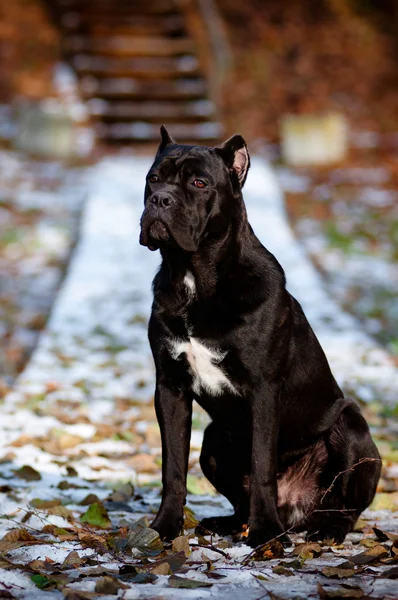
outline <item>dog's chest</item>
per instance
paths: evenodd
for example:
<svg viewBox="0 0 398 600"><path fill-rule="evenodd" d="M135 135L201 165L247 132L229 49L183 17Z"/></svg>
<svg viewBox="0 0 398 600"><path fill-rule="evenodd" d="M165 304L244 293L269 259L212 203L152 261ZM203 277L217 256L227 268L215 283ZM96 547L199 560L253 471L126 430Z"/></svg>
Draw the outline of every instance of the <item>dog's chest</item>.
<svg viewBox="0 0 398 600"><path fill-rule="evenodd" d="M194 335L192 326L187 321L186 326L186 338L169 338L168 345L170 354L174 360L181 360L186 357L187 367L192 378L192 390L199 396L203 391L213 396L219 396L226 392L235 394L239 394L230 379L225 372L221 364L228 353L220 350L215 347L214 343L208 344L205 340L199 339ZM189 299L193 299L195 294L195 281L191 273L188 272L184 279L187 294Z"/></svg>

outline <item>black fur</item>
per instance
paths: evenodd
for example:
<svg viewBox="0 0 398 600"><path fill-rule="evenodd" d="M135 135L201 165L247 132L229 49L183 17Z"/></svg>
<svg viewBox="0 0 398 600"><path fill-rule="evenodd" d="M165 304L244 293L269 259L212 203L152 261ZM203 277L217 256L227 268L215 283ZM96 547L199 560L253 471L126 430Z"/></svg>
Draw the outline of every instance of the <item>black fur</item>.
<svg viewBox="0 0 398 600"><path fill-rule="evenodd" d="M239 532L244 524L249 524L248 544L255 546L277 536L286 544L289 540L286 530L306 529L310 539L331 538L340 543L352 528L359 515L372 501L380 473L380 458L365 421L355 403L344 397L331 372L326 357L299 304L286 290L284 272L277 260L258 240L248 222L241 190L250 164L247 148L242 136L234 136L218 148L178 145L162 127L162 141L147 179L140 242L152 249L160 249L163 261L154 281L154 300L149 327L149 338L156 366L155 408L161 431L163 458L163 494L161 506L152 526L163 538L172 539L180 533L183 521L191 425L192 402L195 398L213 419L205 433L200 461L204 473L217 489L229 499L235 510L232 516L204 520L201 527L223 534ZM233 385L237 393L224 388L222 395L215 396L203 390L197 395L192 390L193 377L186 356L172 357L169 339L187 340L197 338L209 347L222 351L224 357L218 365ZM187 272L193 273L196 285L195 295L183 283Z"/></svg>

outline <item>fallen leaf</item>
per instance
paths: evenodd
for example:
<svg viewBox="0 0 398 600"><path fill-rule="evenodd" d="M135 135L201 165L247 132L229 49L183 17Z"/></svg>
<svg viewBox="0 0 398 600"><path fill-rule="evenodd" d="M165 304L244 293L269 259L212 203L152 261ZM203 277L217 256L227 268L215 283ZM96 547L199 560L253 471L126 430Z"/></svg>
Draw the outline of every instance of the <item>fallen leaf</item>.
<svg viewBox="0 0 398 600"><path fill-rule="evenodd" d="M146 568L150 569L151 572L155 572L152 566L157 566L162 564L167 563L168 567L171 571L173 573L181 569L186 561L186 556L183 550L179 552L168 556L153 563L146 565Z"/></svg>
<svg viewBox="0 0 398 600"><path fill-rule="evenodd" d="M14 447L22 447L28 444L34 443L34 438L25 434L23 434L20 436L11 443L10 442L9 446Z"/></svg>
<svg viewBox="0 0 398 600"><path fill-rule="evenodd" d="M37 559L31 561L26 565L32 570L41 573L41 571L51 568L52 570L52 565L51 565L43 560Z"/></svg>
<svg viewBox="0 0 398 600"><path fill-rule="evenodd" d="M254 552L250 557L252 560L259 561L268 560L276 558L282 558L284 555L284 550L283 546L281 542L277 540L274 540L263 545Z"/></svg>
<svg viewBox="0 0 398 600"><path fill-rule="evenodd" d="M199 522L196 518L193 511L189 508L186 506L184 506L184 526L183 524L184 529L194 529L199 523Z"/></svg>
<svg viewBox="0 0 398 600"><path fill-rule="evenodd" d="M30 578L33 583L40 589L45 589L54 586L56 582L55 582L47 577L40 574L35 574L30 576Z"/></svg>
<svg viewBox="0 0 398 600"><path fill-rule="evenodd" d="M90 505L86 512L80 517L80 521L89 525L96 527L105 529L111 527L111 522L108 516L108 514L104 506L99 502L97 502Z"/></svg>
<svg viewBox="0 0 398 600"><path fill-rule="evenodd" d="M123 565L119 570L119 577L124 581L131 583L143 584L150 583L158 579L157 575L149 572L138 572L136 568L131 565Z"/></svg>
<svg viewBox="0 0 398 600"><path fill-rule="evenodd" d="M327 566L322 569L322 574L327 577L332 578L339 578L337 579L347 578L352 576L355 574L355 570L351 568L352 569L348 568L334 567Z"/></svg>
<svg viewBox="0 0 398 600"><path fill-rule="evenodd" d="M279 563L280 565L288 568L292 568L293 570L297 570L302 568L303 564L304 561L302 561L298 559L293 559L295 560L287 561L282 561Z"/></svg>
<svg viewBox="0 0 398 600"><path fill-rule="evenodd" d="M71 530L64 529L51 524L43 526L42 533L48 533L57 537L62 541L72 541L77 539L77 533Z"/></svg>
<svg viewBox="0 0 398 600"><path fill-rule="evenodd" d="M67 466L66 469L68 478L69 477L78 477L78 473L74 467L72 466Z"/></svg>
<svg viewBox="0 0 398 600"><path fill-rule="evenodd" d="M138 473L149 473L153 474L159 472L159 467L154 456L147 454L143 453L132 456L127 462L128 465L132 467Z"/></svg>
<svg viewBox="0 0 398 600"><path fill-rule="evenodd" d="M3 538L2 539L6 541L12 542L23 541L37 541L37 538L30 534L26 529L22 528L20 529L13 529L7 532Z"/></svg>
<svg viewBox="0 0 398 600"><path fill-rule="evenodd" d="M134 487L130 484L124 484L116 489L107 499L107 501L116 502L126 502L131 499L134 494Z"/></svg>
<svg viewBox="0 0 398 600"><path fill-rule="evenodd" d="M168 575L170 574L170 570L169 563L167 562L163 562L151 569L151 573L158 575Z"/></svg>
<svg viewBox="0 0 398 600"><path fill-rule="evenodd" d="M173 540L172 545L172 550L177 553L183 551L187 558L190 552L189 539L187 536L179 536Z"/></svg>
<svg viewBox="0 0 398 600"><path fill-rule="evenodd" d="M139 527L130 532L127 537L129 547L138 549L143 554L150 556L155 556L165 549L157 531L147 527Z"/></svg>
<svg viewBox="0 0 398 600"><path fill-rule="evenodd" d="M279 565L276 566L272 568L273 572L274 573L278 575L283 575L289 577L294 575L293 571L283 566Z"/></svg>
<svg viewBox="0 0 398 600"><path fill-rule="evenodd" d="M388 556L388 551L385 547L381 545L377 545L362 553L349 557L349 561L357 565L363 565L372 563L377 561L381 558Z"/></svg>
<svg viewBox="0 0 398 600"><path fill-rule="evenodd" d="M177 575L171 575L168 580L168 584L172 587L176 588L195 589L199 587L211 587L213 584L209 582L200 581L181 577Z"/></svg>
<svg viewBox="0 0 398 600"><path fill-rule="evenodd" d="M322 553L322 548L318 543L312 542L310 543L304 543L296 545L293 551L293 555L299 556L304 559L311 559L315 557L319 557Z"/></svg>
<svg viewBox="0 0 398 600"><path fill-rule="evenodd" d="M98 595L94 592L87 592L71 589L64 587L62 590L63 595L66 600L91 600L94 598L98 598Z"/></svg>
<svg viewBox="0 0 398 600"><path fill-rule="evenodd" d="M362 589L358 586L352 586L344 585L338 588L327 588L323 587L319 582L318 585L318 591L319 595L322 600L327 600L331 598L341 599L348 598L361 598L365 596L365 594Z"/></svg>
<svg viewBox="0 0 398 600"><path fill-rule="evenodd" d="M86 506L97 503L100 503L100 500L96 494L90 493L89 494L85 496L83 500L79 503L79 505L84 506Z"/></svg>
<svg viewBox="0 0 398 600"><path fill-rule="evenodd" d="M369 538L365 538L361 540L360 540L359 544L367 548L371 548L376 546L378 545L378 541L374 539Z"/></svg>
<svg viewBox="0 0 398 600"><path fill-rule="evenodd" d="M119 589L128 589L129 586L114 578L109 576L105 576L97 581L95 585L95 591L97 594L110 595L118 595Z"/></svg>
<svg viewBox="0 0 398 600"><path fill-rule="evenodd" d="M83 560L76 551L71 551L65 558L63 562L61 567L62 569L72 567L76 567L82 565L84 561Z"/></svg>
<svg viewBox="0 0 398 600"><path fill-rule="evenodd" d="M71 511L66 507L62 505L56 505L56 506L48 508L47 511L48 514L55 515L63 518L67 520L74 520L74 516L72 511Z"/></svg>
<svg viewBox="0 0 398 600"><path fill-rule="evenodd" d="M30 505L34 508L41 510L43 510L57 506L62 504L62 503L61 499L44 500L39 498L35 498L30 501Z"/></svg>
<svg viewBox="0 0 398 600"><path fill-rule="evenodd" d="M41 474L33 468L31 466L25 465L20 468L21 469L15 470L14 469L14 473L17 477L26 481L37 481L41 480Z"/></svg>

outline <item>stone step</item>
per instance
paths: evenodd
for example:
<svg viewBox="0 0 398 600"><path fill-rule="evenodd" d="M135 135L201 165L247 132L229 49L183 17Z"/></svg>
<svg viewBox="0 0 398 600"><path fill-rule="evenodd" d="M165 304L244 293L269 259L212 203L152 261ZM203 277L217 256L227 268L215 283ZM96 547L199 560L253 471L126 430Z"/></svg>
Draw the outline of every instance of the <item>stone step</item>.
<svg viewBox="0 0 398 600"><path fill-rule="evenodd" d="M103 120L107 122L128 120L133 121L143 121L157 123L200 121L207 121L215 115L215 108L214 103L208 100L202 100L186 102L167 102L163 101L133 102L111 102L102 100L98 98L94 98L88 101L88 106L91 114L94 118Z"/></svg>
<svg viewBox="0 0 398 600"><path fill-rule="evenodd" d="M175 58L167 57L117 58L101 56L94 56L86 54L78 54L71 59L72 65L79 75L88 74L94 75L98 77L119 77L130 76L144 79L163 78L178 78L182 76L190 76L199 74L199 65L198 60L193 54Z"/></svg>
<svg viewBox="0 0 398 600"><path fill-rule="evenodd" d="M137 122L133 123L118 123L112 124L98 123L96 130L98 138L106 141L119 143L124 142L133 142L137 141L144 142L151 142L159 140L159 125L145 122ZM224 132L221 123L215 122L206 122L198 124L174 123L168 124L168 129L173 137L181 141L191 141L195 140L216 142L220 140Z"/></svg>
<svg viewBox="0 0 398 600"><path fill-rule="evenodd" d="M121 19L116 14L106 19L94 20L83 16L77 12L67 11L60 16L61 23L64 28L69 31L84 31L86 34L88 30L92 36L98 36L127 35L133 38L139 36L181 35L185 30L184 20L180 14L164 15L145 15L127 16L123 15Z"/></svg>
<svg viewBox="0 0 398 600"><path fill-rule="evenodd" d="M186 78L166 80L141 80L130 77L118 78L98 78L91 76L84 76L80 81L80 87L82 94L85 98L90 98L95 97L107 99L139 99L142 101L146 101L150 99L165 100L179 100L184 101L188 99L200 99L206 96L208 91L206 82L201 78Z"/></svg>
<svg viewBox="0 0 398 600"><path fill-rule="evenodd" d="M68 10L74 10L91 14L96 14L100 13L107 14L111 13L113 14L118 13L133 14L138 13L142 14L153 13L157 14L172 11L178 11L179 8L177 0L85 0L54 0L59 10L63 11Z"/></svg>
<svg viewBox="0 0 398 600"><path fill-rule="evenodd" d="M99 53L104 56L109 55L115 56L144 57L149 57L153 56L158 57L181 56L192 55L195 50L195 44L188 38L170 38L150 36L138 37L118 35L110 36L106 35L94 37L89 36L75 35L66 37L63 44L64 49L68 53L79 53L92 54Z"/></svg>

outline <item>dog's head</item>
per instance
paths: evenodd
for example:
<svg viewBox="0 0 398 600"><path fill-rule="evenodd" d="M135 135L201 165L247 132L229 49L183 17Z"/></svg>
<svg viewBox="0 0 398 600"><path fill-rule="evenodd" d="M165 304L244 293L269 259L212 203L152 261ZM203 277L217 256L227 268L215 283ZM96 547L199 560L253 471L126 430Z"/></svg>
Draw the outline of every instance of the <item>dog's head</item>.
<svg viewBox="0 0 398 600"><path fill-rule="evenodd" d="M235 135L220 146L212 147L181 145L174 141L164 126L161 126L161 141L154 162L147 175L145 191L145 208L141 218L141 228L140 243L152 250L172 246L188 252L196 252L204 238L224 231L231 221L246 178L250 162L247 146L241 135Z"/></svg>

